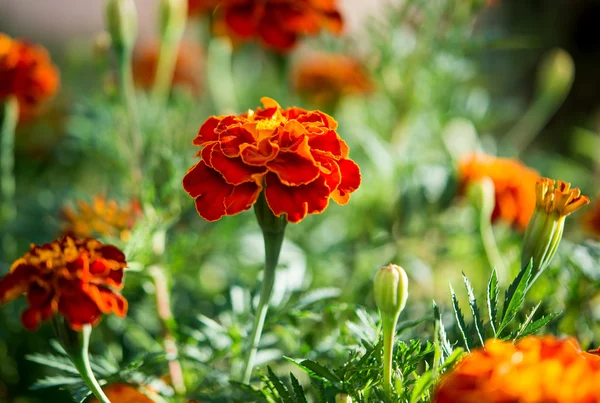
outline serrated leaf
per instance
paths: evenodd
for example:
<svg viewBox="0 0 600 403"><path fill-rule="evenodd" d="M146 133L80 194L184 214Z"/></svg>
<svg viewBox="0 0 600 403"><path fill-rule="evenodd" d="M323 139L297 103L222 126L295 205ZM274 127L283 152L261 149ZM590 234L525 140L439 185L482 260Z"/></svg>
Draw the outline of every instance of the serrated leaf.
<svg viewBox="0 0 600 403"><path fill-rule="evenodd" d="M270 366L267 366L268 376L269 379L275 388L282 402L292 402L292 398L287 388L279 378L275 375Z"/></svg>
<svg viewBox="0 0 600 403"><path fill-rule="evenodd" d="M479 339L480 345L483 346L485 337L483 333L483 324L481 319L479 310L472 286L466 275L462 272L463 279L467 292L469 300L469 304L474 321L474 327L476 332Z"/></svg>
<svg viewBox="0 0 600 403"><path fill-rule="evenodd" d="M544 316L528 324L526 328L522 331L519 337L525 337L534 334L542 328L559 315L559 313L553 313L546 316Z"/></svg>
<svg viewBox="0 0 600 403"><path fill-rule="evenodd" d="M288 357L283 357L298 366L310 375L315 378L319 380L328 382L336 387L341 389L343 383L339 377L329 369L314 361L310 360L305 360L298 362Z"/></svg>
<svg viewBox="0 0 600 403"><path fill-rule="evenodd" d="M470 344L467 335L466 331L467 327L465 323L464 315L463 315L458 303L454 290L450 284L451 297L452 299L453 308L457 322L458 327L466 347L467 351L470 351Z"/></svg>
<svg viewBox="0 0 600 403"><path fill-rule="evenodd" d="M498 335L500 336L502 332L511 321L512 321L523 306L527 289L531 277L532 263L531 261L526 267L522 268L517 276L511 284L505 294L502 319L501 324L498 330Z"/></svg>
<svg viewBox="0 0 600 403"><path fill-rule="evenodd" d="M250 385L237 381L229 380L229 383L235 388L239 390L245 394L244 398L253 399L257 399L262 402L267 402L267 401L263 393L258 389Z"/></svg>
<svg viewBox="0 0 600 403"><path fill-rule="evenodd" d="M48 388L53 387L63 387L75 385L83 382L82 378L80 377L54 376L50 376L37 381L29 388L32 390L36 390Z"/></svg>
<svg viewBox="0 0 600 403"><path fill-rule="evenodd" d="M412 395L411 393L410 403L416 403L421 400L424 394L430 389L433 384L434 379L431 371L427 371L418 378L413 388Z"/></svg>
<svg viewBox="0 0 600 403"><path fill-rule="evenodd" d="M433 300L434 319L435 337L439 338L439 342L441 346L443 354L442 355L442 360L451 355L453 350L453 349L447 337L447 334L443 323L441 317L441 313L437 304Z"/></svg>
<svg viewBox="0 0 600 403"><path fill-rule="evenodd" d="M498 306L498 297L499 293L498 284L498 279L496 269L493 269L487 287L487 303L489 319L490 324L495 338L497 335L496 326Z"/></svg>
<svg viewBox="0 0 600 403"><path fill-rule="evenodd" d="M335 298L339 297L341 294L341 289L332 287L330 288L322 288L316 289L307 293L295 304L294 309L304 309L309 306L323 300Z"/></svg>
<svg viewBox="0 0 600 403"><path fill-rule="evenodd" d="M72 363L67 357L50 354L31 354L24 356L27 360L59 370L72 374L79 376L79 373Z"/></svg>
<svg viewBox="0 0 600 403"><path fill-rule="evenodd" d="M306 399L305 393L302 387L296 377L290 371L290 378L295 399L295 403L308 403Z"/></svg>

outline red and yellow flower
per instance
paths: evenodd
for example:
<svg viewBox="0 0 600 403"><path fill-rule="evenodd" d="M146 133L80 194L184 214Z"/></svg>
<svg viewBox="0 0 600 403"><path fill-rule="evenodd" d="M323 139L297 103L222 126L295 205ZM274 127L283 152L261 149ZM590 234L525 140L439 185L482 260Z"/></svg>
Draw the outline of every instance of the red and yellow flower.
<svg viewBox="0 0 600 403"><path fill-rule="evenodd" d="M600 401L600 357L581 351L575 339L558 339L551 336L529 336L515 343L493 339L485 342L485 347L471 351L457 366L443 376L434 394L433 403L509 403L587 403Z"/></svg>
<svg viewBox="0 0 600 403"><path fill-rule="evenodd" d="M246 39L259 38L265 45L278 51L287 51L295 46L300 36L305 35L315 35L324 28L338 35L343 30L343 21L335 0L225 0L220 2L216 11L219 19L223 20L228 28L229 34L237 38Z"/></svg>
<svg viewBox="0 0 600 403"><path fill-rule="evenodd" d="M20 119L22 120L36 113L42 103L53 97L59 86L59 75L58 70L53 64L47 51L41 46L13 39L6 35L0 33L0 101L12 96L16 97L19 105Z"/></svg>
<svg viewBox="0 0 600 403"><path fill-rule="evenodd" d="M536 205L536 183L540 177L538 173L517 160L512 159L495 157L483 154L469 154L459 162L459 169L460 185L463 190L470 184L486 177L493 181L495 189L495 206L492 216L492 221L501 220L521 230L525 230Z"/></svg>
<svg viewBox="0 0 600 403"><path fill-rule="evenodd" d="M137 200L133 200L127 205L120 205L114 200L107 200L105 196L101 195L96 195L91 203L81 200L76 202L76 208L70 205L64 207L62 211L65 222L63 229L63 233L74 237L85 238L100 236L106 236L118 238L124 241L129 240L133 226L142 213L140 204Z"/></svg>
<svg viewBox="0 0 600 403"><path fill-rule="evenodd" d="M188 171L183 180L183 187L195 201L198 214L209 221L215 221L226 215L234 215L250 208L256 201L263 190L268 206L275 216L285 215L289 222L296 223L305 218L307 214L321 213L328 205L330 198L340 204L347 204L351 194L359 187L361 180L359 167L348 156L349 148L336 132L337 122L330 116L319 111L309 111L295 107L283 109L271 98L262 98L264 107L241 115L213 116L202 125L192 144L203 147L197 154L202 159Z"/></svg>
<svg viewBox="0 0 600 403"><path fill-rule="evenodd" d="M317 105L329 105L336 102L341 96L349 94L365 94L373 91L373 84L364 67L354 58L340 54L315 53L307 57L303 57L300 62L296 65L294 73L293 84L297 91L313 101Z"/></svg>
<svg viewBox="0 0 600 403"><path fill-rule="evenodd" d="M36 329L42 321L50 319L54 314L59 313L65 317L73 330L80 331L85 324L96 325L101 319L103 314L113 313L123 318L127 311L127 300L114 290L122 290L124 269L127 265L124 254L117 248L111 245L106 245L94 239L78 239L67 236L63 238L41 246L32 245L30 251L13 263L9 273L0 280L0 303L3 304L25 293L29 307L23 312L21 320L25 328L32 330Z"/></svg>

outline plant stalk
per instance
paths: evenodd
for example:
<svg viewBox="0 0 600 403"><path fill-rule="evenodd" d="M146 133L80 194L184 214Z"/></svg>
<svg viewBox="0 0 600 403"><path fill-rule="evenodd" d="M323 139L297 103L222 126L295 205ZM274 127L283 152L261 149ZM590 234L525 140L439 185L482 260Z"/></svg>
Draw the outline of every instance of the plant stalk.
<svg viewBox="0 0 600 403"><path fill-rule="evenodd" d="M4 107L4 114L0 142L0 181L0 222L5 228L11 224L16 216L15 193L16 185L14 173L14 158L15 132L19 116L19 106L16 97L10 96L5 100ZM3 248L7 253L9 248L9 231L6 231L6 236L1 239ZM11 253L6 254L11 256Z"/></svg>
<svg viewBox="0 0 600 403"><path fill-rule="evenodd" d="M392 380L393 347L394 343L395 330L398 319L398 314L394 317L382 317L383 331L383 345L384 349L383 356L383 382L384 390L388 399L392 399L392 388L391 386Z"/></svg>

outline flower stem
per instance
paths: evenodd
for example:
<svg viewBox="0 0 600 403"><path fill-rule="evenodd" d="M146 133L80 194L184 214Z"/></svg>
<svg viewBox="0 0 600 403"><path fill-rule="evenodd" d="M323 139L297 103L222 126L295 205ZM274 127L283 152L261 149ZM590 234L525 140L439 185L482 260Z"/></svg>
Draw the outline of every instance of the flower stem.
<svg viewBox="0 0 600 403"><path fill-rule="evenodd" d="M383 382L384 390L388 398L391 399L392 387L391 389L392 375L393 347L396 324L397 325L398 315L394 317L386 317L382 318L383 322L383 345L384 349L383 356L383 373L384 371Z"/></svg>
<svg viewBox="0 0 600 403"><path fill-rule="evenodd" d="M508 280L508 274L494 236L492 225L489 217L481 214L480 227L480 234L487 259L491 267L495 268L499 278L499 282L502 283Z"/></svg>
<svg viewBox="0 0 600 403"><path fill-rule="evenodd" d="M162 329L164 347L167 355L169 371L173 387L177 394L182 395L186 393L186 389L184 381L182 368L178 358L179 353L175 338L173 334L176 328L176 324L170 306L170 297L166 276L162 267L158 265L154 265L149 268L149 273L153 279L156 291L157 307L158 316L160 320Z"/></svg>
<svg viewBox="0 0 600 403"><path fill-rule="evenodd" d="M110 403L110 401L103 391L95 377L91 368L88 351L90 337L92 330L92 325L84 325L81 332L75 332L63 326L61 330L58 330L62 336L58 336L70 359L88 387L91 391L101 403ZM64 343L65 337L69 338L72 342Z"/></svg>
<svg viewBox="0 0 600 403"><path fill-rule="evenodd" d="M13 96L7 98L4 104L4 116L2 124L2 129L0 141L0 193L0 221L5 228L12 223L16 216L16 205L14 199L16 185L14 173L14 152L15 132L18 121L19 113L19 107L17 99ZM9 241L7 230L6 238L1 238L3 249L7 252Z"/></svg>

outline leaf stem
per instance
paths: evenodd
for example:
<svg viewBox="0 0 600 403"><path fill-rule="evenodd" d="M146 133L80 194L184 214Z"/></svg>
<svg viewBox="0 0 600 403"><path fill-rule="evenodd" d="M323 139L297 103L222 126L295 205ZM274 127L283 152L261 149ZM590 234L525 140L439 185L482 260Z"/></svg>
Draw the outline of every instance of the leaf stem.
<svg viewBox="0 0 600 403"><path fill-rule="evenodd" d="M391 400L392 396L392 389L391 385L392 381L392 373L393 351L394 340L396 324L398 319L398 314L394 317L382 317L383 325L383 345L384 349L383 354L383 382L384 390L389 400Z"/></svg>
<svg viewBox="0 0 600 403"><path fill-rule="evenodd" d="M4 116L2 124L2 129L0 141L0 175L1 179L0 186L0 221L5 228L10 225L16 216L16 205L14 200L16 185L14 173L14 154L15 132L19 116L19 106L16 97L10 96L4 101ZM1 239L3 248L7 253L9 248L9 231L6 231L6 236Z"/></svg>

